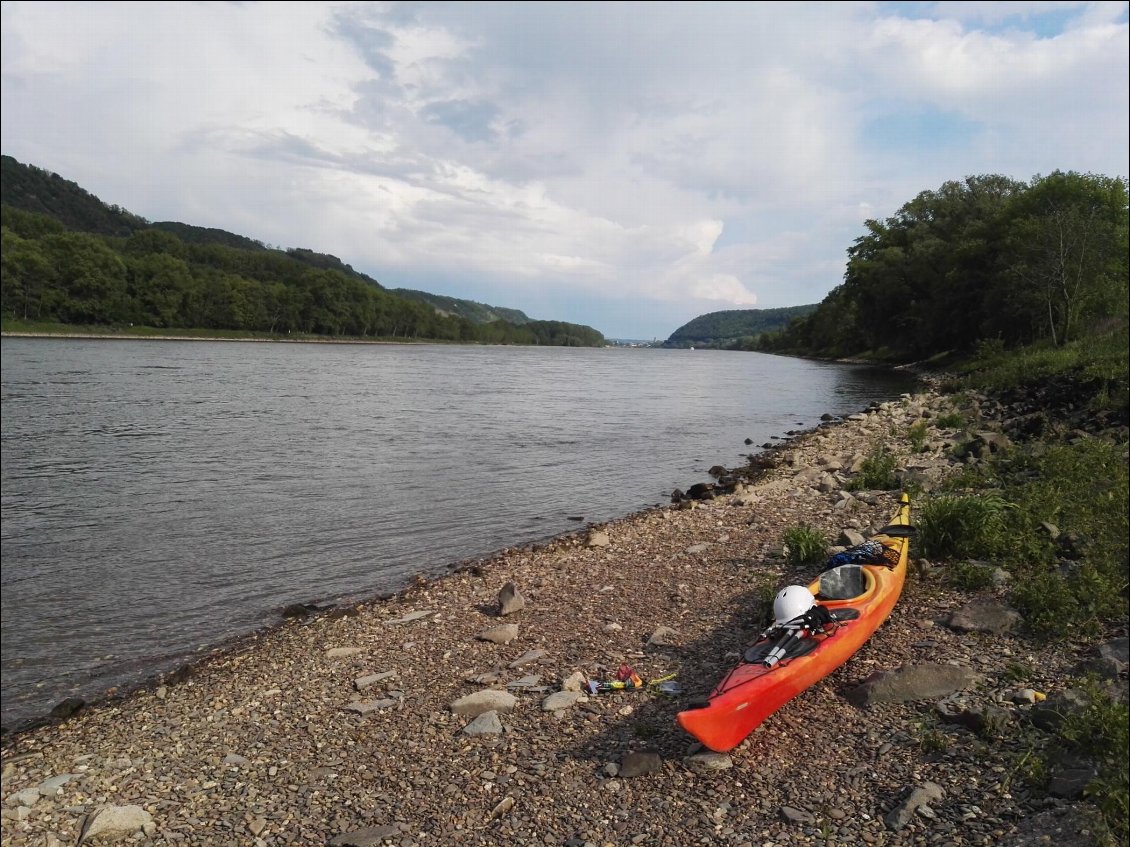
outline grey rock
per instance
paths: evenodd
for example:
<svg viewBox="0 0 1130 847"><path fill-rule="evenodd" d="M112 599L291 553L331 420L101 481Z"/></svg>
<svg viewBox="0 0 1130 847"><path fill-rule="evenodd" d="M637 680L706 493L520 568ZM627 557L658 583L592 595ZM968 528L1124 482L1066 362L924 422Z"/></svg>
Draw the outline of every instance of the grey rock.
<svg viewBox="0 0 1130 847"><path fill-rule="evenodd" d="M71 780L74 775L70 774L62 774L48 779L41 783L37 788L41 796L46 797L53 797L62 794L62 786Z"/></svg>
<svg viewBox="0 0 1130 847"><path fill-rule="evenodd" d="M598 531L594 530L589 533L586 541L587 547L606 547L610 546L611 542L607 533L603 531Z"/></svg>
<svg viewBox="0 0 1130 847"><path fill-rule="evenodd" d="M478 634L477 639L503 645L508 644L519 636L519 628L517 624L504 624L492 627Z"/></svg>
<svg viewBox="0 0 1130 847"><path fill-rule="evenodd" d="M1053 773L1049 781L1047 790L1050 796L1073 800L1077 800L1082 798L1086 789L1098 774L1097 768L1088 764L1080 764L1079 766L1064 768Z"/></svg>
<svg viewBox="0 0 1130 847"><path fill-rule="evenodd" d="M782 817L791 823L803 825L811 824L815 822L814 816L809 812L788 806L783 806L780 810Z"/></svg>
<svg viewBox="0 0 1130 847"><path fill-rule="evenodd" d="M586 695L578 691L559 691L551 694L543 700L541 707L543 711L553 712L569 708L587 699Z"/></svg>
<svg viewBox="0 0 1130 847"><path fill-rule="evenodd" d="M985 678L970 669L953 665L924 663L917 665L905 665L893 671L879 671L872 674L864 682L847 692L847 699L858 707L866 707L876 703L896 703L944 697L970 687Z"/></svg>
<svg viewBox="0 0 1130 847"><path fill-rule="evenodd" d="M80 840L84 841L97 838L110 839L131 836L152 824L152 816L140 806L131 804L122 806L109 805L100 807L87 816L83 824L83 829Z"/></svg>
<svg viewBox="0 0 1130 847"><path fill-rule="evenodd" d="M662 760L659 754L653 751L638 751L629 753L623 757L620 766L620 778L633 778L659 771L662 766Z"/></svg>
<svg viewBox="0 0 1130 847"><path fill-rule="evenodd" d="M497 711L491 710L482 713L477 716L466 726L462 730L463 734L470 736L489 735L497 735L503 733L503 727Z"/></svg>
<svg viewBox="0 0 1130 847"><path fill-rule="evenodd" d="M932 782L925 782L921 786L914 788L906 798L885 816L884 821L888 829L897 832L907 825L921 807L927 807L932 803L937 803L944 799L945 793L941 786Z"/></svg>
<svg viewBox="0 0 1130 847"><path fill-rule="evenodd" d="M488 711L507 712L514 708L517 703L517 698L508 692L496 689L485 689L460 698L450 704L451 711L457 714L469 717L474 717Z"/></svg>
<svg viewBox="0 0 1130 847"><path fill-rule="evenodd" d="M525 599L513 582L507 582L500 591L498 599L500 608L500 614L504 616L518 612L525 608L526 603Z"/></svg>
<svg viewBox="0 0 1130 847"><path fill-rule="evenodd" d="M379 847L388 839L399 838L403 833L400 825L396 824L385 825L370 827L335 836L327 841L327 847Z"/></svg>
<svg viewBox="0 0 1130 847"><path fill-rule="evenodd" d="M1122 637L1113 639L1099 646L1098 651L1099 657L1112 659L1120 663L1124 666L1130 661L1130 637Z"/></svg>
<svg viewBox="0 0 1130 847"><path fill-rule="evenodd" d="M659 626L652 632L647 641L647 645L652 646L669 646L677 643L680 635L678 631L666 626Z"/></svg>
<svg viewBox="0 0 1130 847"><path fill-rule="evenodd" d="M684 760L684 764L692 771L703 773L725 770L733 767L733 760L729 755L710 751L706 751L687 756Z"/></svg>
<svg viewBox="0 0 1130 847"><path fill-rule="evenodd" d="M508 665L508 668L513 669L539 661L547 655L546 650L536 649L524 653Z"/></svg>
<svg viewBox="0 0 1130 847"><path fill-rule="evenodd" d="M370 687L388 679L396 677L397 671L384 671L359 677L354 680L354 686L356 690L360 691Z"/></svg>
<svg viewBox="0 0 1130 847"><path fill-rule="evenodd" d="M950 628L960 632L981 632L997 634L1006 632L1014 628L1021 618L1019 613L993 600L976 600L951 614L948 623Z"/></svg>

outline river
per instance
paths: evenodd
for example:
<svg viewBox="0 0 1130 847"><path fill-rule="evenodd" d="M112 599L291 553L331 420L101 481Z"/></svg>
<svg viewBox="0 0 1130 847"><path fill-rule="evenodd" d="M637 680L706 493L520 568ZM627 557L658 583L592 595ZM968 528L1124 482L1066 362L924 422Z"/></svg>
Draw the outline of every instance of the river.
<svg viewBox="0 0 1130 847"><path fill-rule="evenodd" d="M44 714L65 697L93 698L111 686L128 686L181 663L194 653L276 622L287 604L349 602L396 590L417 574L437 575L454 564L518 544L540 541L669 501L672 490L707 480L711 465L740 466L768 440L820 424L821 414L845 415L913 388L911 377L883 370L750 353L622 348L594 349L421 345L251 343L9 337L2 340L2 569L2 716L4 727Z"/></svg>

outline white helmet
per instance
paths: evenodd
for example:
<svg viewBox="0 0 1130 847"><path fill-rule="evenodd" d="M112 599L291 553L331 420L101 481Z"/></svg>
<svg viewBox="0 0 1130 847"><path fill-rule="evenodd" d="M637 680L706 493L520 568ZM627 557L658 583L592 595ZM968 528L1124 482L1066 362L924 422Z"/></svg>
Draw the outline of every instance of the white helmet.
<svg viewBox="0 0 1130 847"><path fill-rule="evenodd" d="M773 605L773 612L776 625L782 625L806 613L815 605L815 597L807 587L798 585L791 585L783 589L776 595Z"/></svg>

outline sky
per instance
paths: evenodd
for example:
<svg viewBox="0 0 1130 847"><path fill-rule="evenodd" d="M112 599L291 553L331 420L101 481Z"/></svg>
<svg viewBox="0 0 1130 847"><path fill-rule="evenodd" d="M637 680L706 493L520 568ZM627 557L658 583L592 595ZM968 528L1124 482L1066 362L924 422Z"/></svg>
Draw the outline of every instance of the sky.
<svg viewBox="0 0 1130 847"><path fill-rule="evenodd" d="M1127 2L849 2L664 3L2 2L0 147L5 155L61 175L102 199L152 221L172 220L239 233L271 246L328 252L391 288L412 288L522 310L531 318L585 323L612 339L664 339L688 320L713 311L817 304L843 280L847 252L870 220L890 217L918 194L969 176L1000 174L1025 182L1057 170L1128 177L1130 49Z"/></svg>

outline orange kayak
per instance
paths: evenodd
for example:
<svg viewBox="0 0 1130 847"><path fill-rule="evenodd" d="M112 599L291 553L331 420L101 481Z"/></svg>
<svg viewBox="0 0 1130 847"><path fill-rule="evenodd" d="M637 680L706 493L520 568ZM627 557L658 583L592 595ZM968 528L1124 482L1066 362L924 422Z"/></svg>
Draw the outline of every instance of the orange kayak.
<svg viewBox="0 0 1130 847"><path fill-rule="evenodd" d="M676 715L679 725L711 750L724 753L739 745L759 724L789 701L837 669L856 653L890 614L902 591L906 574L911 527L909 497L904 493L891 523L870 540L882 546L873 563L843 565L827 570L808 586L818 605L826 608L831 623L791 642L783 660L766 659L773 654L775 636L767 633L747 651L742 661L720 681L705 699L694 703Z"/></svg>

